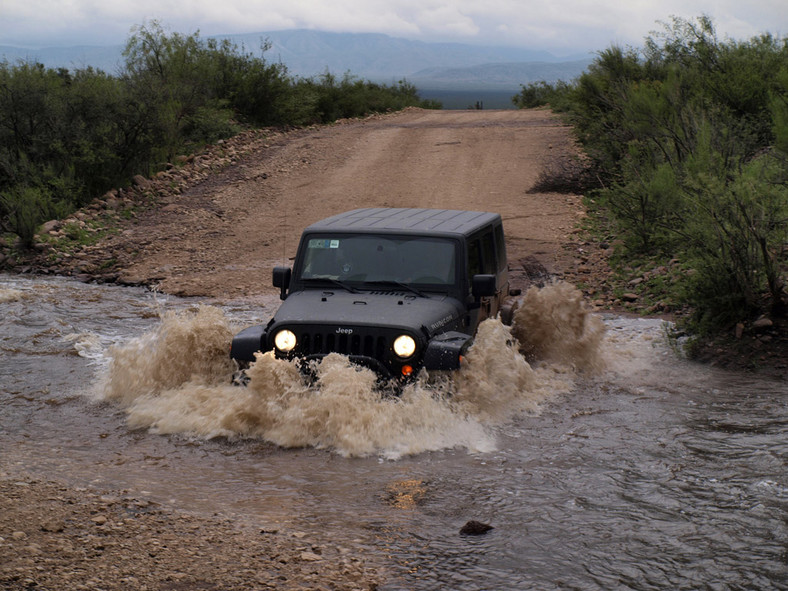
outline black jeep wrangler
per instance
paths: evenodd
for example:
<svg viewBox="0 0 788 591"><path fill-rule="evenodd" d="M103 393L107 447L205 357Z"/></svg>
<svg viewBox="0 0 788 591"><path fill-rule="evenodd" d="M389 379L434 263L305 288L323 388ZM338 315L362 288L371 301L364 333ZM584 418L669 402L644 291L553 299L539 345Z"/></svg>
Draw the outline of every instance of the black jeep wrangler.
<svg viewBox="0 0 788 591"><path fill-rule="evenodd" d="M333 352L345 355L353 362L371 368L383 378L401 380L417 374L422 367L428 370L457 370L481 320L501 313L506 321L509 286L502 220L498 214L449 210L393 208L369 208L350 211L317 222L303 231L293 268L274 267L273 284L281 289L282 305L267 325L253 326L242 331L232 340L231 355L242 369L255 359L254 353L273 350L279 359L319 360Z"/></svg>

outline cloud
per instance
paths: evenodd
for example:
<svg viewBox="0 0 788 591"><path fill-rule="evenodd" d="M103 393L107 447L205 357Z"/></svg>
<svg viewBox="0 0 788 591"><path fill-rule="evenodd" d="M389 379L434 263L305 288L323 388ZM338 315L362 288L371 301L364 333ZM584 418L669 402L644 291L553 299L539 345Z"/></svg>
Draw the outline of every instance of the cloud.
<svg viewBox="0 0 788 591"><path fill-rule="evenodd" d="M707 12L715 21L720 37L743 39L768 31L780 36L788 33L788 15L783 0L667 0L551 0L396 0L112 0L2 0L0 11L0 44L54 45L65 42L91 44L122 43L133 26L155 18L175 32L191 33L199 29L203 35L259 32L301 28L340 32L380 33L426 41L454 41L550 49L559 48L600 49L613 43L639 45L650 31L661 28L657 21L668 21L672 15L691 19Z"/></svg>

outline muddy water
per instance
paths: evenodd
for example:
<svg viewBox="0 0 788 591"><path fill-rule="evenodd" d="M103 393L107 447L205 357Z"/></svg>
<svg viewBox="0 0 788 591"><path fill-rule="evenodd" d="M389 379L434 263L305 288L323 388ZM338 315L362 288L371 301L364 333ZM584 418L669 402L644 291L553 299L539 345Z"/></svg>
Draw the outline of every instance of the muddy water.
<svg viewBox="0 0 788 591"><path fill-rule="evenodd" d="M265 356L254 365L249 389L228 388L227 340L237 328L266 319L278 301L227 304L170 298L140 290L85 285L67 281L0 277L0 451L0 469L68 480L75 485L126 489L187 511L226 514L263 530L298 531L356 549L385 567L390 576L383 589L624 589L707 588L786 589L788 554L788 417L786 384L698 367L679 358L666 342L660 321L604 317L604 337L596 318L578 312L577 294L569 290L533 293L512 335L495 321L486 324L465 372L452 378L440 375L413 385L398 399L381 399L371 390L372 377L335 358L322 364L318 388L305 388L290 365ZM459 528L473 518L496 528L481 537L459 536ZM522 339L533 362L524 361L514 337Z"/></svg>

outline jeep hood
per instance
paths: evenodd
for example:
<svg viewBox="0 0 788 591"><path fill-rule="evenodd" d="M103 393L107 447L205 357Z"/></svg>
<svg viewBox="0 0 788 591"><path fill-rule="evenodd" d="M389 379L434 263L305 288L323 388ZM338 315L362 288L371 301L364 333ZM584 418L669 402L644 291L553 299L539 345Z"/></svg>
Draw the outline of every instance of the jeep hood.
<svg viewBox="0 0 788 591"><path fill-rule="evenodd" d="M457 323L463 313L463 306L455 299L442 295L430 295L426 297L420 297L414 294L398 292L362 292L356 293L333 291L311 290L291 293L282 304L273 319L273 324L307 324L337 326L374 326L420 330L423 326L430 336L444 328Z"/></svg>

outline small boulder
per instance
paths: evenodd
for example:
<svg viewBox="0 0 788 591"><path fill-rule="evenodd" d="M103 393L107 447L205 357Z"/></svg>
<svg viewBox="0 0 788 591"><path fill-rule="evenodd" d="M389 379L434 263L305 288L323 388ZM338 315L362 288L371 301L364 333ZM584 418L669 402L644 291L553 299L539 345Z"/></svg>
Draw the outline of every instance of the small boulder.
<svg viewBox="0 0 788 591"><path fill-rule="evenodd" d="M41 530L46 532L57 533L64 531L64 523L62 520L54 519L50 519L45 521L41 525Z"/></svg>
<svg viewBox="0 0 788 591"><path fill-rule="evenodd" d="M132 180L132 184L142 189L149 187L149 182L147 178L143 176L138 174L133 177Z"/></svg>
<svg viewBox="0 0 788 591"><path fill-rule="evenodd" d="M43 235L49 233L56 231L60 229L62 225L59 220L50 220L42 225L41 231Z"/></svg>

